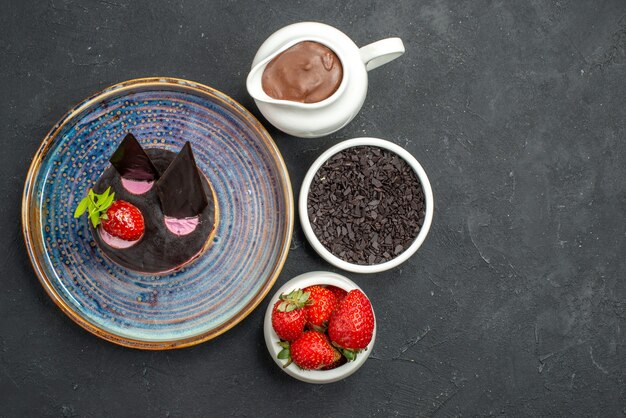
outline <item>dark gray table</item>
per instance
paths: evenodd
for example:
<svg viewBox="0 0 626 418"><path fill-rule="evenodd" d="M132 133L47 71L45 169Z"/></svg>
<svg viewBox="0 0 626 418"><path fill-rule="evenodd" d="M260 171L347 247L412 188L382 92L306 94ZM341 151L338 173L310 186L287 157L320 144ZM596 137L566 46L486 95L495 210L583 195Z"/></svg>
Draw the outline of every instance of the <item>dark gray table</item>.
<svg viewBox="0 0 626 418"><path fill-rule="evenodd" d="M10 0L0 5L0 117L2 156L0 170L0 416L365 416L623 416L626 412L626 4L623 0L579 2L406 1L394 2L217 2ZM295 139L268 126L288 164L296 197L307 166L325 149L343 139L367 135L389 139L407 148L422 164L431 178L436 201L435 221L425 245L411 260L391 272L367 276L349 274L371 297L378 318L379 336L371 357L357 375L326 387L298 383L278 369L266 351L261 330L266 301L231 332L196 347L171 352L141 352L109 344L75 326L47 297L35 276L25 252L19 221L22 186L31 158L48 129L74 104L104 87L126 79L163 74L199 81L229 94L260 117L243 84L251 61L262 41L281 26L303 20L323 21L344 31L360 45L388 36L402 36L408 51L402 58L370 73L370 91L362 111L350 125L334 135L318 140ZM315 255L296 226L292 250L277 285L302 272L332 268Z"/></svg>

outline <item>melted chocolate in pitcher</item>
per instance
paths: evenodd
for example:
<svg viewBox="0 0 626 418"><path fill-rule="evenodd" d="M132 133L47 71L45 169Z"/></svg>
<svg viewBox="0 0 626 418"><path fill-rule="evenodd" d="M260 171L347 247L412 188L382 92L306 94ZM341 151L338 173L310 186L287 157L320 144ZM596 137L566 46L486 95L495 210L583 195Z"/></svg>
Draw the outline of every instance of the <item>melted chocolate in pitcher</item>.
<svg viewBox="0 0 626 418"><path fill-rule="evenodd" d="M262 76L262 87L265 93L274 99L285 100L307 103L314 103L319 102L329 97L336 92L343 78L343 68L337 55L329 48L317 42L305 41L296 44L276 56L266 67Z"/></svg>

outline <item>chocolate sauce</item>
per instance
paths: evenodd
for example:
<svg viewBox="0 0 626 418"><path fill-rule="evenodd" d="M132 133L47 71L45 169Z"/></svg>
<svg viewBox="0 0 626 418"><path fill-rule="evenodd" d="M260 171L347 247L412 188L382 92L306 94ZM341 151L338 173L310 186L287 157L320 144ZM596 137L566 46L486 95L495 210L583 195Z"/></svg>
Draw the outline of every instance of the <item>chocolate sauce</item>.
<svg viewBox="0 0 626 418"><path fill-rule="evenodd" d="M262 87L265 93L274 99L285 100L307 103L314 103L319 102L329 97L336 92L343 78L343 68L338 56L329 48L317 42L305 41L296 44L281 53L268 63L262 75Z"/></svg>

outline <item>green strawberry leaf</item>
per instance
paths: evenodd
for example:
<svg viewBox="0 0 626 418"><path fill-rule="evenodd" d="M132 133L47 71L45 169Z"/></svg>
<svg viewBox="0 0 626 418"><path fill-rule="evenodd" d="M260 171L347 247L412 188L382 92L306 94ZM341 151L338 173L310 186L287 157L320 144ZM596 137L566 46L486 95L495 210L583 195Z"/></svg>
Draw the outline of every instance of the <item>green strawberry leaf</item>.
<svg viewBox="0 0 626 418"><path fill-rule="evenodd" d="M356 360L357 354L356 352L352 350L342 349L341 351L348 361L352 361Z"/></svg>
<svg viewBox="0 0 626 418"><path fill-rule="evenodd" d="M310 326L316 331L320 332L325 333L327 328L324 326L320 326L313 324L309 323Z"/></svg>
<svg viewBox="0 0 626 418"><path fill-rule="evenodd" d="M333 340L332 345L340 351L348 361L353 361L357 358L357 354L364 350L359 350L347 349L341 346L335 342Z"/></svg>
<svg viewBox="0 0 626 418"><path fill-rule="evenodd" d="M296 289L287 294L280 294L279 299L284 302L278 306L278 310L282 312L290 312L296 309L302 308L312 302L309 298L309 292L305 292L301 289Z"/></svg>
<svg viewBox="0 0 626 418"><path fill-rule="evenodd" d="M284 348L278 353L277 358L283 360L288 359L290 356L290 351L288 348Z"/></svg>

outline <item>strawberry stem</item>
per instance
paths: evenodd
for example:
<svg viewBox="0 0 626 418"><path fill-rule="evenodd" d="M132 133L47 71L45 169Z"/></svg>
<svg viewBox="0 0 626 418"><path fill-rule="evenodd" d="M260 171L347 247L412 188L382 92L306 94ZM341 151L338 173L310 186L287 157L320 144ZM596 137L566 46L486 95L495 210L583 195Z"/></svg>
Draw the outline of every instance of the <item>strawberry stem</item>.
<svg viewBox="0 0 626 418"><path fill-rule="evenodd" d="M281 312L290 312L296 309L302 308L306 305L313 303L309 298L310 294L309 292L305 292L301 289L296 289L291 292L287 294L282 294L278 297L282 302L278 305L277 310Z"/></svg>
<svg viewBox="0 0 626 418"><path fill-rule="evenodd" d="M332 345L337 348L348 361L352 361L356 360L357 356L357 354L364 350L357 350L349 349L342 347L338 344L332 341Z"/></svg>
<svg viewBox="0 0 626 418"><path fill-rule="evenodd" d="M325 333L327 328L328 327L316 325L309 322L310 327L314 330L320 332Z"/></svg>

